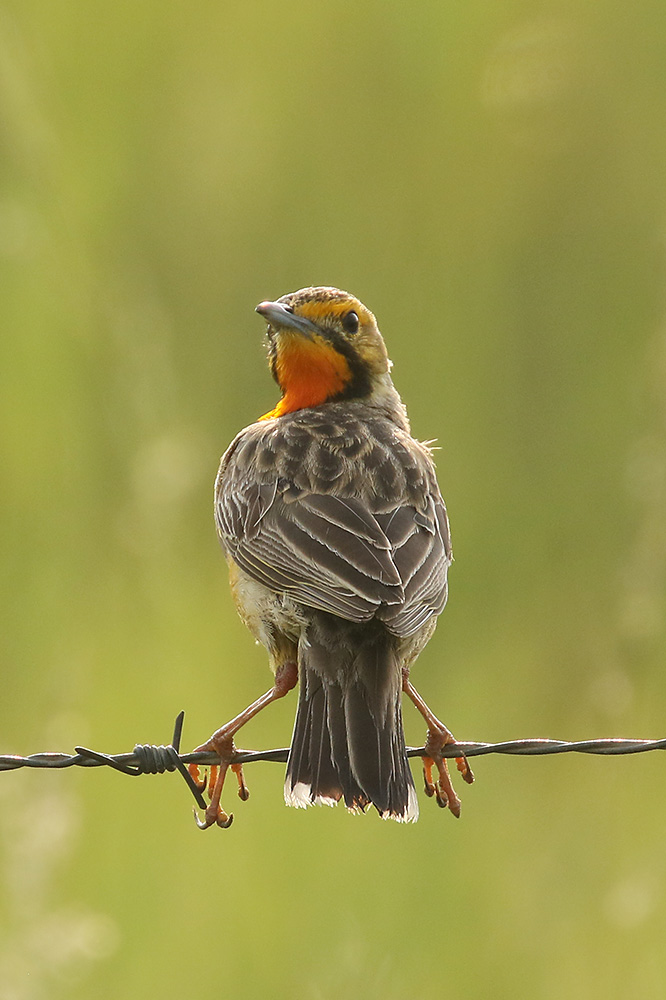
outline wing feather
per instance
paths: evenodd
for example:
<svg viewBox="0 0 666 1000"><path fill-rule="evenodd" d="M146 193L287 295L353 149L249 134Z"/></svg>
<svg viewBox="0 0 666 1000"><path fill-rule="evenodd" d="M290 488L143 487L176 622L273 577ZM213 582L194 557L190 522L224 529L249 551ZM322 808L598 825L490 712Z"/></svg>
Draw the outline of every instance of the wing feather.
<svg viewBox="0 0 666 1000"><path fill-rule="evenodd" d="M420 505L407 503L388 510L386 501L374 495L364 498L335 496L326 492L310 492L277 475L260 482L248 475L222 474L218 478L215 509L218 532L226 551L247 574L273 591L288 593L303 604L359 623L378 616L395 635L410 636L443 608L447 594L447 570L452 558L446 510L432 478Z"/></svg>

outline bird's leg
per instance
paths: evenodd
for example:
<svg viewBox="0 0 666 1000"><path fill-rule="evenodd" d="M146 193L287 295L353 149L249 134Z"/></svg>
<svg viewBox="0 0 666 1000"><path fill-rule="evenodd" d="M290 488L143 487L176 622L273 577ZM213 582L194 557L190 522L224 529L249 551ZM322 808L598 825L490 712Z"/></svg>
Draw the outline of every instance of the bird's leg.
<svg viewBox="0 0 666 1000"><path fill-rule="evenodd" d="M460 800L452 786L446 759L442 754L443 747L456 742L450 731L435 715L409 680L409 668L402 668L402 689L413 702L425 721L428 729L425 745L426 754L423 758L425 792L430 797L435 796L439 806L443 808L448 807L455 816L459 818L461 807ZM474 776L466 758L462 756L456 758L457 767L467 783L473 783ZM438 779L434 782L432 774L434 766L438 772Z"/></svg>
<svg viewBox="0 0 666 1000"><path fill-rule="evenodd" d="M249 792L245 783L242 764L232 763L236 752L234 737L239 730L263 709L274 701L285 696L298 682L298 669L296 663L288 662L278 666L273 687L213 734L207 742L196 748L194 752L215 752L220 758L220 764L211 766L207 781L201 780L198 765L192 763L188 769L201 790L208 787L210 801L202 821L194 812L197 824L203 830L215 824L223 828L229 827L233 820L233 814L227 814L221 807L220 800L227 772L230 768L235 774L238 781L238 796L245 802L249 797Z"/></svg>

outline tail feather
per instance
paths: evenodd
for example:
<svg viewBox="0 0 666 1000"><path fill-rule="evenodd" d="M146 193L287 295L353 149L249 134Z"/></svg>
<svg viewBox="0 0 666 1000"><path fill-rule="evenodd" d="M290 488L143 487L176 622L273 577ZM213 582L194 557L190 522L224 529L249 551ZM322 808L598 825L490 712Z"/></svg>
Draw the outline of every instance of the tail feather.
<svg viewBox="0 0 666 1000"><path fill-rule="evenodd" d="M340 789L346 805L351 811L364 811L372 801L363 791L355 777L351 767L344 699L342 689L339 684L327 683L325 688L328 710L326 719L331 743L331 753Z"/></svg>
<svg viewBox="0 0 666 1000"><path fill-rule="evenodd" d="M340 797L339 781L332 760L330 732L327 722L327 698L321 679L311 672L301 677L298 712L289 759L289 765L297 777L292 783L287 801L292 805L305 806L314 801L336 804ZM311 797L311 789L316 789L316 797Z"/></svg>
<svg viewBox="0 0 666 1000"><path fill-rule="evenodd" d="M285 784L285 797L288 804L302 806L317 802L333 804L343 798L349 810L363 811L372 803L384 818L411 821L417 818L418 810L411 772L407 761L402 723L400 672L390 637L381 624L375 628L350 626L340 642L340 619L334 621L331 635L327 616L322 613L301 649L299 660L300 686L299 702Z"/></svg>

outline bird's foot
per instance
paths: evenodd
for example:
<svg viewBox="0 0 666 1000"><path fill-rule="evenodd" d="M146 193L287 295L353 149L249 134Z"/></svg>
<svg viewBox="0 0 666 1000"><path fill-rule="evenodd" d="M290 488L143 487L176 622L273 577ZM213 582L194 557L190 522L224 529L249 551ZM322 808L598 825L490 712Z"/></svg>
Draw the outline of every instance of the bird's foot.
<svg viewBox="0 0 666 1000"><path fill-rule="evenodd" d="M453 787L448 768L447 759L442 752L444 747L456 742L449 730L440 723L438 727L428 730L424 749L423 766L425 793L430 797L435 797L438 804L442 809L447 807L456 818L460 817L461 807L461 802ZM456 758L457 768L467 783L473 783L474 776L465 756ZM433 768L437 768L437 778L433 780Z"/></svg>
<svg viewBox="0 0 666 1000"><path fill-rule="evenodd" d="M214 752L220 757L220 764L211 765L207 776L201 777L200 767L196 764L189 765L188 769L199 790L208 792L210 802L205 811L203 820L194 809L195 820L199 829L206 829L214 825L227 829L233 822L233 813L228 814L221 806L221 797L228 769L235 773L238 783L238 795L243 802L249 798L249 791L245 783L242 764L232 763L237 753L232 736L224 727L219 730L205 743L193 752Z"/></svg>
<svg viewBox="0 0 666 1000"><path fill-rule="evenodd" d="M234 772L238 781L238 794L242 801L249 799L249 791L244 780L242 764L234 762L237 754L234 744L234 737L242 727L272 702L285 696L298 682L298 670L296 662L289 661L279 665L276 670L274 686L251 704L238 715L216 731L206 743L197 748L194 752L212 752L217 754L221 763L212 766L207 779L201 779L198 765L189 765L189 772L201 793L207 788L211 803L206 808L203 821L194 811L197 824L203 830L215 825L228 829L233 820L233 814L228 814L222 809L220 801L226 775L229 768Z"/></svg>
<svg viewBox="0 0 666 1000"><path fill-rule="evenodd" d="M402 684L403 690L415 705L427 724L428 728L423 757L425 792L430 797L435 796L439 806L443 808L448 807L454 816L460 817L461 803L452 785L448 769L447 758L442 754L445 747L457 742L450 731L433 713L409 679L409 667L404 667L402 673ZM458 770L466 782L470 784L474 781L474 775L465 756L455 757ZM433 780L433 770L436 766L438 774L437 780Z"/></svg>

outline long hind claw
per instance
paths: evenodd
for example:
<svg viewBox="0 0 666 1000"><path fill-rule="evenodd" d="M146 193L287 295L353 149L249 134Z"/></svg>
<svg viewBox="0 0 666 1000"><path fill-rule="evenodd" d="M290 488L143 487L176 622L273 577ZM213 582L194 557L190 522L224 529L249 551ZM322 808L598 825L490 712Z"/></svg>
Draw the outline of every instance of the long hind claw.
<svg viewBox="0 0 666 1000"><path fill-rule="evenodd" d="M239 795L243 801L248 799L249 792L243 778L242 765L229 763L236 751L231 737L218 737L219 730L209 742L196 749L200 751L213 751L220 757L221 763L210 766L207 779L200 776L200 770L197 764L189 765L189 771L202 792L205 788L211 800L205 811L203 820L194 809L195 822L200 829L204 830L216 825L226 830L233 823L233 814L227 814L220 802L228 769L231 768L237 776L239 784Z"/></svg>
<svg viewBox="0 0 666 1000"><path fill-rule="evenodd" d="M233 814L227 814L219 805L216 812L209 806L206 810L202 820L193 806L193 813L196 825L199 829L204 830L214 825L216 825L224 829L230 827L234 818Z"/></svg>

